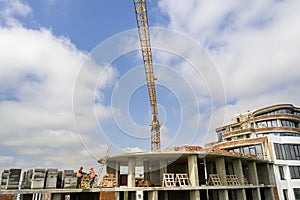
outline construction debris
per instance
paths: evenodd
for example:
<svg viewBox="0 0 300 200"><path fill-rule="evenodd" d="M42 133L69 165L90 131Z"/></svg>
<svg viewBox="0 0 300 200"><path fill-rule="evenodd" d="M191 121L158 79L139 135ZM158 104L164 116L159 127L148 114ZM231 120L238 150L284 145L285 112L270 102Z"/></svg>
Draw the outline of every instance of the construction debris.
<svg viewBox="0 0 300 200"><path fill-rule="evenodd" d="M19 185L19 183L21 175L21 169L10 169L8 173L7 181L6 185L6 189L18 189Z"/></svg>
<svg viewBox="0 0 300 200"><path fill-rule="evenodd" d="M165 150L166 152L179 151L189 152L202 151L209 153L213 153L229 155L242 156L246 157L257 158L255 155L249 154L244 154L240 152L229 152L225 150L219 149L221 148L213 147L205 148L198 146L191 146L185 145L183 146L178 147L174 147L166 148Z"/></svg>

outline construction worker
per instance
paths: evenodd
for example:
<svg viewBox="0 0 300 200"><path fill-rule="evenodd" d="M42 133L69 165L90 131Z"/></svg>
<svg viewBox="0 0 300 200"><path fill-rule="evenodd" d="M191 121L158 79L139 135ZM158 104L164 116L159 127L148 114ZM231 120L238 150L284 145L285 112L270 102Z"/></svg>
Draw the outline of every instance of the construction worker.
<svg viewBox="0 0 300 200"><path fill-rule="evenodd" d="M94 183L95 177L96 175L93 167L91 167L90 170L90 175L89 173L90 177L90 188L92 188L92 186Z"/></svg>
<svg viewBox="0 0 300 200"><path fill-rule="evenodd" d="M77 172L76 177L77 175L77 188L80 188L82 178L84 174L87 174L81 170L83 170L83 166L80 166L78 171Z"/></svg>

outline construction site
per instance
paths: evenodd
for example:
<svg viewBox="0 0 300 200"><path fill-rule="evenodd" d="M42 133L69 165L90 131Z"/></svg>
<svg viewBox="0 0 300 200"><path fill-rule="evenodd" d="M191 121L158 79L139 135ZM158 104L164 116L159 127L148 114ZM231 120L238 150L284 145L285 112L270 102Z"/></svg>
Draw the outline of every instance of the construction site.
<svg viewBox="0 0 300 200"><path fill-rule="evenodd" d="M99 184L94 184L91 188L89 185L89 177L87 176L81 180L81 188L76 188L76 179L75 172L66 170L59 176L57 171L49 169L47 175L42 176L43 170L32 170L38 176L33 175L31 179L25 175L20 183L22 189L18 189L19 183L13 181L15 177L20 177L21 169L14 174L12 172L17 170L11 170L4 190L0 190L1 199L11 199L21 195L22 199L27 200L36 199L51 200L74 199L88 199L93 200L114 199L118 200L133 199L140 200L144 199L148 200L189 199L217 199L221 200L226 199L274 199L275 181L273 171L273 164L267 161L258 159L252 155L247 155L210 148L205 149L198 146L184 146L180 147L171 148L158 152L150 152L130 153L118 155L108 157L106 161L106 172ZM127 168L128 174L121 174L119 169L123 167ZM138 174L137 168L143 168L143 174Z"/></svg>
<svg viewBox="0 0 300 200"><path fill-rule="evenodd" d="M216 200L273 200L276 189L272 162L262 159L250 154L244 154L237 152L230 152L216 148L205 148L198 146L183 146L161 149L160 134L160 126L156 99L155 80L153 73L152 57L146 4L146 0L134 0L136 18L144 65L152 115L151 130L151 152L124 153L119 155L106 155L104 159L100 160L100 171L105 170L105 175L100 178L101 172L93 185L89 184L90 179L88 175L83 176L78 189L76 185L76 171L71 170L45 169L32 169L25 171L18 169L11 169L2 171L0 196L0 200L16 199L29 200L110 200L184 200L203 200L207 199Z"/></svg>

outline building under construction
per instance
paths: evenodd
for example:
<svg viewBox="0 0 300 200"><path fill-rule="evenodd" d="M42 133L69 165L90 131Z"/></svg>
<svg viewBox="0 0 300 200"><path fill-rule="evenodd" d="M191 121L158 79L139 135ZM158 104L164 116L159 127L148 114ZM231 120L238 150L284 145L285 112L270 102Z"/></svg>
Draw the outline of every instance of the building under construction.
<svg viewBox="0 0 300 200"><path fill-rule="evenodd" d="M227 200L225 199L239 200L254 199L258 200L263 199L274 199L275 180L273 172L273 164L267 160L258 159L252 155L248 155L211 148L205 149L198 146L184 146L182 147L170 148L160 152L147 152L129 153L112 156L107 159L107 174L103 176L102 180L99 185L92 188L87 187L78 189L74 188L32 189L20 189L0 190L0 194L22 194L23 199L27 200L36 199L58 200L67 199L104 200L102 199L129 200L176 200L189 199L193 200L202 199Z"/></svg>

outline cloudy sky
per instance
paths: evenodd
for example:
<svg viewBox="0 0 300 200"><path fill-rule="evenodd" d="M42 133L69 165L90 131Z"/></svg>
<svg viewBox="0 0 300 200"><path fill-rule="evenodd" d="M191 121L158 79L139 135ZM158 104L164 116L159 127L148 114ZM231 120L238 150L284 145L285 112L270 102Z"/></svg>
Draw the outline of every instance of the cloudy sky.
<svg viewBox="0 0 300 200"><path fill-rule="evenodd" d="M37 167L67 169L75 169L81 164L86 167L97 166L96 160L104 155L108 145L112 144L112 153L119 153L123 151L150 151L149 126L151 119L148 96L136 25L133 1L96 1L46 0L42 1L30 0L0 0L0 170L16 167L25 169ZM230 121L234 115L273 104L290 103L299 106L300 76L300 25L300 2L295 0L219 1L187 0L183 1L169 0L150 0L148 4L149 23L151 27L151 40L153 51L154 72L158 79L156 83L162 144L163 148L185 144L202 145L216 139L214 129Z"/></svg>

